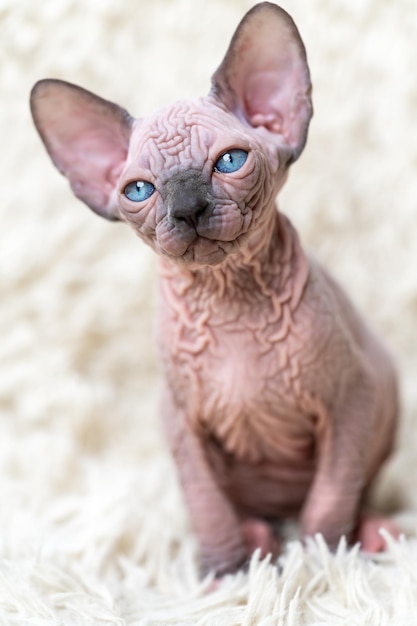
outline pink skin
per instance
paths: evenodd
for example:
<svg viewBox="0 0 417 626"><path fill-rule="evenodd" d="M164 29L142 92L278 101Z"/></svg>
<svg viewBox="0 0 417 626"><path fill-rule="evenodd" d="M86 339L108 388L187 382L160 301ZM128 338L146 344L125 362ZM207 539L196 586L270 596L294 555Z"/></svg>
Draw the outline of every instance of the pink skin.
<svg viewBox="0 0 417 626"><path fill-rule="evenodd" d="M218 575L238 569L257 546L263 555L279 553L279 541L272 530L272 522L299 514L303 537L321 532L332 547L344 536L361 541L363 549L373 552L385 548L378 528L384 526L396 537L399 531L391 520L359 516L362 500L377 471L391 450L397 419L397 389L395 371L388 354L361 319L343 291L324 269L307 257L289 220L276 209L275 198L286 179L289 166L303 150L312 111L310 78L303 45L291 18L277 6L262 2L243 18L222 64L213 77L213 89L207 98L177 102L146 119L134 120L120 107L62 81L40 81L31 93L34 121L54 163L69 179L75 194L104 218L125 220L160 257L159 345L166 381L162 404L163 419L195 533L199 540L203 572L213 569ZM238 170L224 174L215 167L220 156L234 149L245 150L248 158ZM155 187L153 195L136 203L123 193L131 181L147 181Z"/></svg>

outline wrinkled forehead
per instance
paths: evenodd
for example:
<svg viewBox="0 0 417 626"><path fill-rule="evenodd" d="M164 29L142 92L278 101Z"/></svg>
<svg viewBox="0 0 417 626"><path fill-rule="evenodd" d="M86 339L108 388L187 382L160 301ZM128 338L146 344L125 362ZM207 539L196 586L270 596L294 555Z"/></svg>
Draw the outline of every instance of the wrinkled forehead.
<svg viewBox="0 0 417 626"><path fill-rule="evenodd" d="M225 150L243 142L248 142L244 126L232 115L208 98L179 101L158 110L145 119L137 120L131 138L127 169L139 167L164 177L169 177L173 172L190 168L203 170L211 167L209 160L220 151Z"/></svg>

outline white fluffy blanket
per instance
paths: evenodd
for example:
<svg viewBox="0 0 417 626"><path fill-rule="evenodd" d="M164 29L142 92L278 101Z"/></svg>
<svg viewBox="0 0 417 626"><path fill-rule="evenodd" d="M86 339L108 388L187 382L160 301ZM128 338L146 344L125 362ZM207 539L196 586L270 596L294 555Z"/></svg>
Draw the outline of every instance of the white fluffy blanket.
<svg viewBox="0 0 417 626"><path fill-rule="evenodd" d="M397 453L382 479L374 499L382 508L393 510L410 538L390 545L388 552L374 560L344 546L331 555L319 537L304 548L293 535L277 565L253 558L249 572L226 578L216 591L208 594L209 580L198 582L195 549L173 468L158 427L157 406L159 375L153 341L155 266L153 256L125 226L102 221L71 196L68 185L51 165L32 126L28 106L29 89L38 78L57 77L74 82L122 104L137 116L175 98L204 94L239 19L252 3L248 0L40 0L0 0L0 215L0 625L139 625L174 624L223 625L373 625L400 626L417 622L417 499L417 382L417 99L416 56L417 6L414 0L283 0L283 6L292 13L306 42L314 85L315 112L307 149L294 169L281 199L281 208L293 219L304 241L336 274L392 348L402 376L403 422Z"/></svg>

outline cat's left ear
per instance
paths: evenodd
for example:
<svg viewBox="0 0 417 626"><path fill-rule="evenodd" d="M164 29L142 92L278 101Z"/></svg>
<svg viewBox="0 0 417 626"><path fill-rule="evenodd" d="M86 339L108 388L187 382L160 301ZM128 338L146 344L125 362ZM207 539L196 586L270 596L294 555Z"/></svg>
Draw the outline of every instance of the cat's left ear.
<svg viewBox="0 0 417 626"><path fill-rule="evenodd" d="M269 2L264 2L254 6L244 17L235 32L223 61L212 78L212 94L237 116L255 127L262 126L266 128L272 141L277 145L289 149L291 162L297 159L302 151L306 142L309 122L313 112L311 98L311 83L304 45L292 19L283 9Z"/></svg>

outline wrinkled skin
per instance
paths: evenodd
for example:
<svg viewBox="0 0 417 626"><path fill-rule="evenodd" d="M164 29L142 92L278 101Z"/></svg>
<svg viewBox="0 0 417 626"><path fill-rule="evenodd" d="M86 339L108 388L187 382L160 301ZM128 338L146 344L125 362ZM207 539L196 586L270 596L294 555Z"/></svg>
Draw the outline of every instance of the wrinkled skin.
<svg viewBox="0 0 417 626"><path fill-rule="evenodd" d="M376 552L384 547L377 529L384 525L395 535L398 531L391 521L361 516L363 495L391 450L398 413L396 379L390 356L365 325L343 291L324 269L307 257L289 220L276 208L275 198L286 179L289 166L302 152L312 111L310 81L304 48L291 18L276 6L263 2L245 16L213 81L213 89L206 98L177 102L145 119L135 120L119 107L62 81L40 81L33 90L32 107L35 123L55 164L69 179L75 194L105 218L125 220L160 257L159 346L166 378L162 414L193 527L199 541L203 571L214 569L218 575L238 569L257 546L263 553L280 551L273 523L299 514L303 537L321 532L332 547L342 535L361 540L364 548ZM224 173L217 168L218 158L236 148L248 154L245 163L235 171ZM130 200L124 192L132 181L148 181L156 190L145 200Z"/></svg>

